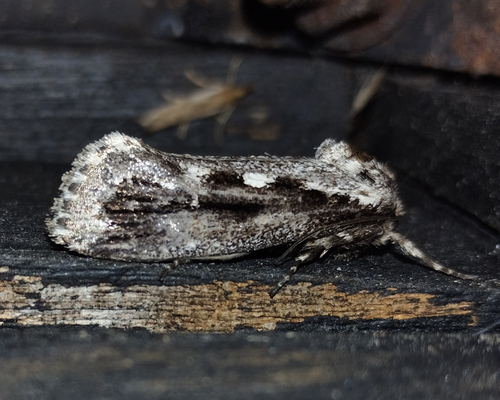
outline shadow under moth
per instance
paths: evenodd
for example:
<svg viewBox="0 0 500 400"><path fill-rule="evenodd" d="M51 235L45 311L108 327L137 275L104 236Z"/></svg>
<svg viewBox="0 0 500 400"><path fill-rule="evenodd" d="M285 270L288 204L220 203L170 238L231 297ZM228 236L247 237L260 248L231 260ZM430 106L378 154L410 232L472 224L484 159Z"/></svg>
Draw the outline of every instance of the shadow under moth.
<svg viewBox="0 0 500 400"><path fill-rule="evenodd" d="M131 261L160 262L169 261L174 265L192 260L226 260L242 256L257 250L285 244L290 246L283 257L294 256L295 261L290 271L270 294L274 296L290 279L300 265L322 258L330 251L339 257L356 253L368 246L396 245L405 254L433 269L463 279L475 279L470 275L457 272L430 259L414 243L395 231L398 219L404 214L394 176L385 166L365 154L355 152L348 144L327 139L317 149L315 158L262 156L252 157L206 157L165 153L152 148L138 139L115 132L85 147L72 164L72 169L62 176L61 195L55 199L47 225L52 241L79 253L98 258Z"/></svg>

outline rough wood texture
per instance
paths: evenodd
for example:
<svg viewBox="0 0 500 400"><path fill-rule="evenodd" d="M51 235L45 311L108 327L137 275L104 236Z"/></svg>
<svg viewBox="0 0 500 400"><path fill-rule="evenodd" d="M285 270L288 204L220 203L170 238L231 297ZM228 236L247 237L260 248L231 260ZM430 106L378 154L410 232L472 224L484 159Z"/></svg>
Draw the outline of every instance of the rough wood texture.
<svg viewBox="0 0 500 400"><path fill-rule="evenodd" d="M172 286L135 285L123 287L106 284L70 287L54 284L44 285L41 277L15 275L13 279L0 281L0 298L2 305L0 320L4 323L13 322L19 326L82 325L97 325L102 327L127 329L134 328L144 328L153 332L163 332L171 330L232 332L237 328L253 328L257 330L272 330L282 323L300 323L310 317L329 317L371 320L410 320L416 318L427 318L464 316L469 318L471 325L475 325L473 302L453 302L443 305L432 303L436 296L423 293L406 293L388 294L379 292L371 293L363 291L353 294L338 291L334 284L312 286L306 282L287 286L273 301L269 297L269 292L274 286L259 284L253 281L242 282L216 281L212 284ZM6 266L1 272L8 272Z"/></svg>
<svg viewBox="0 0 500 400"><path fill-rule="evenodd" d="M145 111L162 103L161 92L188 93L195 88L183 75L185 69L192 67L200 74L214 79L224 79L234 50L210 51L170 44L138 48L134 45L119 47L67 47L55 45L0 45L3 66L0 70L0 160L20 161L70 162L85 145L114 130L145 138L152 146L172 152L203 154L261 154L265 152L278 155L313 154L313 149L326 137L344 138L351 100L369 69L330 60L308 59L259 53L243 53L243 62L238 75L238 83L254 85L256 91L239 105L226 127L224 145L219 147L214 139L215 120L211 119L193 122L184 142L175 137L176 128L154 135L147 135L135 121ZM360 146L398 169L423 181L436 193L477 216L492 228L500 229L500 195L497 184L500 168L497 155L500 151L495 129L500 111L497 106L498 81L491 79L473 80L457 75L403 70L389 75L363 118L364 125L355 138Z"/></svg>
<svg viewBox="0 0 500 400"><path fill-rule="evenodd" d="M500 188L499 184L500 170L500 142L498 138L498 124L500 117L499 81L495 79L473 79L463 76L431 72L411 73L403 69L396 68L386 79L371 106L364 116L364 123L353 139L357 142L358 146L397 167L401 171L420 180L430 187L435 194L444 198L475 215L494 229L500 231Z"/></svg>
<svg viewBox="0 0 500 400"><path fill-rule="evenodd" d="M204 399L209 398L274 399L317 398L498 399L499 335L474 333L479 330L498 331L499 290L493 284L498 277L499 252L497 235L460 210L429 195L412 181L403 182L403 194L408 212L399 229L424 247L434 258L465 272L480 274L486 283L481 286L437 274L391 253L376 250L349 262L328 261L303 268L280 298L270 301L264 292L286 273L288 265L276 265L268 252L231 263L188 264L180 267L161 284L158 280L163 265L118 263L81 257L49 243L43 223L67 166L20 162L0 162L0 397L7 399ZM186 66L212 78L224 79L233 51L153 43L136 35L154 29L158 35L179 27L174 14L160 16L161 26L147 25L158 16L150 7L164 2L108 1L30 1L6 0L0 16L0 58L0 160L70 162L83 146L115 129L140 137L143 133L134 121L139 114L162 101L161 92L166 89L184 93L193 87L181 75ZM150 144L170 151L215 154L312 154L312 149L326 136L345 137L345 119L357 84L355 64L247 51L237 81L256 85L256 92L241 105L229 123L224 147L217 147L212 139L214 121L194 123L185 142L175 140L175 130L145 139ZM383 59L400 59L400 46L388 47ZM403 37L404 50L426 55L427 47L407 46ZM206 334L156 333L169 330L210 331ZM189 13L198 34L206 35ZM411 157L428 150L424 147L410 152ZM271 332L255 332L259 329L275 329ZM69 30L71 35L52 34ZM110 36L97 38L96 31ZM141 14L147 7L153 13Z"/></svg>
<svg viewBox="0 0 500 400"><path fill-rule="evenodd" d="M416 187L406 184L403 198L413 198L401 229L427 249L436 258L457 269L481 275L486 283L478 284L459 280L431 271L383 250L373 252L355 260L344 262L329 261L304 267L292 280L292 284L271 300L267 293L286 271L288 265L276 265L269 254L262 253L253 258L224 263L195 263L181 266L162 283L158 279L163 267L159 264L114 262L77 256L49 242L43 221L59 185L60 175L68 167L25 163L1 163L3 218L0 234L0 298L2 302L0 319L5 326L48 325L91 325L122 328L144 328L154 332L174 330L229 332L237 329L271 330L275 329L312 330L379 329L478 330L495 322L499 293L493 281L498 277L498 254L494 254L495 239L467 218L443 204L437 203Z"/></svg>
<svg viewBox="0 0 500 400"><path fill-rule="evenodd" d="M0 160L18 161L71 162L86 144L116 130L132 136L143 137L154 147L171 152L215 155L226 154L252 155L267 152L278 155L312 154L325 137L343 138L346 134L345 123L349 108L350 97L356 86L356 78L348 66L322 59L309 59L224 49L212 51L208 48L198 48L169 43L160 46L137 46L132 44L116 46L6 45L0 45L0 56L3 66L0 70ZM164 103L162 92L176 95L189 93L197 88L183 75L188 68L209 79L225 81L232 57L238 53L243 59L236 78L238 85L253 85L254 91L238 105L226 126L223 146L217 145L214 135L216 124L213 118L192 122L185 141L176 138L177 126L153 135L145 132L136 121L145 112Z"/></svg>
<svg viewBox="0 0 500 400"><path fill-rule="evenodd" d="M494 335L352 333L348 335L337 333L236 333L228 335L172 334L154 335L138 331L123 332L117 330L33 328L18 330L0 329L0 377L4 399L121 399L284 399L324 398L333 399L447 399L498 399L498 379L500 336Z"/></svg>
<svg viewBox="0 0 500 400"><path fill-rule="evenodd" d="M10 41L25 42L35 39L66 40L70 37L81 42L92 43L97 40L120 42L126 41L151 42L158 38L193 40L213 44L228 44L287 50L304 53L334 54L383 63L417 66L486 75L499 75L498 24L500 14L495 0L468 1L460 0L437 1L433 0L346 1L341 4L330 1L317 1L305 6L300 2L290 2L286 0L211 0L204 1L152 0L52 0L38 1L0 0L0 39L5 38Z"/></svg>

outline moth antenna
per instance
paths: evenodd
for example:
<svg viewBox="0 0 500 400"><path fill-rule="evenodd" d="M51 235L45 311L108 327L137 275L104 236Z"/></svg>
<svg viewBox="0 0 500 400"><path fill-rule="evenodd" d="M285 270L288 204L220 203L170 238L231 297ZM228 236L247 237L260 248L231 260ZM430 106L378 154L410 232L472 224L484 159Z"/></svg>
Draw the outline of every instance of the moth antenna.
<svg viewBox="0 0 500 400"><path fill-rule="evenodd" d="M182 97L177 94L175 94L168 92L162 92L161 95L164 100L171 103L178 104L182 103L184 100Z"/></svg>
<svg viewBox="0 0 500 400"><path fill-rule="evenodd" d="M221 82L207 78L203 77L202 76L197 74L194 70L185 70L184 73L185 77L192 83L196 86L197 86L203 89L219 89L223 84Z"/></svg>
<svg viewBox="0 0 500 400"><path fill-rule="evenodd" d="M436 262L430 258L422 251L411 241L404 236L396 232L391 232L387 234L391 241L398 246L401 251L407 256L414 258L419 261L424 265L436 271L444 273L461 279L472 280L476 280L478 277L474 275L464 274L444 266Z"/></svg>
<svg viewBox="0 0 500 400"><path fill-rule="evenodd" d="M380 87L387 74L388 69L387 66L383 66L366 80L363 84L361 88L356 95L353 101L350 113L350 118L354 118L363 111L370 102L373 99Z"/></svg>

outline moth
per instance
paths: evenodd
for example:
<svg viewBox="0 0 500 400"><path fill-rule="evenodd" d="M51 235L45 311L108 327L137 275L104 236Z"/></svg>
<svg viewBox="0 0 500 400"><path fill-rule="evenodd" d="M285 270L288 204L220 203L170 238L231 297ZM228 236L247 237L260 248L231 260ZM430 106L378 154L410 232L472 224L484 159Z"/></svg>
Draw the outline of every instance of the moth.
<svg viewBox="0 0 500 400"><path fill-rule="evenodd" d="M139 118L140 125L148 131L155 132L173 126L179 126L177 136L181 139L185 139L189 125L192 120L218 116L215 134L216 143L222 143L224 126L232 114L238 102L254 90L250 85L237 86L235 82L236 71L241 62L241 58L233 58L226 82L211 81L199 76L193 71L186 71L185 75L188 80L200 88L189 94L182 96L173 96L163 95L168 102L149 111Z"/></svg>
<svg viewBox="0 0 500 400"><path fill-rule="evenodd" d="M115 132L85 147L72 164L72 169L63 175L59 198L55 199L47 225L49 234L53 241L81 254L93 257L129 261L161 262L171 261L174 265L192 260L229 260L257 250L285 244L290 246L284 257L293 255L295 260L289 272L271 292L272 297L287 283L300 265L322 258L332 251L339 257L357 253L368 246L396 245L406 254L432 269L463 279L473 279L473 276L454 271L430 259L414 243L395 231L398 219L404 214L394 176L389 169L367 155L354 151L348 144L327 139L318 147L314 158L262 156L252 157L206 157L165 153L152 148L140 140Z"/></svg>

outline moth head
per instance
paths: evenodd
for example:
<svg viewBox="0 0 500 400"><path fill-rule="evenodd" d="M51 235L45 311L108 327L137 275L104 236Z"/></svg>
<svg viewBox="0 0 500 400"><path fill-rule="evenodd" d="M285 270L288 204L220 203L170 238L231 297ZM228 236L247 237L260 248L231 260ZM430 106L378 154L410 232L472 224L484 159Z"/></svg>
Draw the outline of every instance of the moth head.
<svg viewBox="0 0 500 400"><path fill-rule="evenodd" d="M350 170L354 173L359 173L361 170L369 168L378 167L378 164L373 157L363 152L357 151L348 144L344 142L337 142L332 139L327 139L318 147L315 157L329 164L338 166Z"/></svg>
<svg viewBox="0 0 500 400"><path fill-rule="evenodd" d="M371 156L365 153L355 150L348 144L344 142L337 142L332 139L326 139L318 148L316 152L316 158L332 166L341 171L346 178L356 186L352 190L366 200L366 203L372 203L372 207L378 207L382 199L386 199L393 205L396 216L401 216L403 213L403 208L397 194L397 189L395 176L389 168L376 160Z"/></svg>

